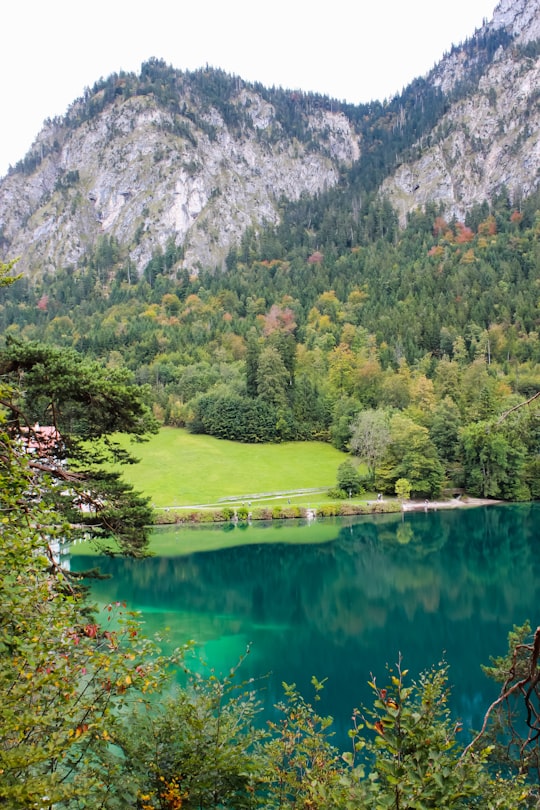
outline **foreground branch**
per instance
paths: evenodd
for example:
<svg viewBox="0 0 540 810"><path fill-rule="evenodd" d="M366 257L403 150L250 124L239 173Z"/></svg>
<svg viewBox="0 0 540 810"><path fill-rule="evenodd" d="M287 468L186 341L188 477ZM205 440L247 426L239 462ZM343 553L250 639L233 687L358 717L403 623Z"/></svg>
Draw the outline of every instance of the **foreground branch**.
<svg viewBox="0 0 540 810"><path fill-rule="evenodd" d="M537 627L534 636L533 644L527 645L520 644L515 647L512 658L512 665L499 697L490 705L485 715L481 730L476 736L465 748L460 759L464 758L485 734L490 717L494 710L502 703L518 692L523 692L527 714L527 726L538 733L538 729L531 723L532 709L530 698L540 679L540 673L538 669L538 661L540 654L540 627ZM517 672L517 655L520 650L525 650L531 653L527 675L516 682L512 684ZM529 688L525 691L527 684Z"/></svg>
<svg viewBox="0 0 540 810"><path fill-rule="evenodd" d="M513 412L520 408L528 405L540 396L540 391L539 391L529 399L516 405L506 412L501 415L497 421L497 425L503 421Z"/></svg>

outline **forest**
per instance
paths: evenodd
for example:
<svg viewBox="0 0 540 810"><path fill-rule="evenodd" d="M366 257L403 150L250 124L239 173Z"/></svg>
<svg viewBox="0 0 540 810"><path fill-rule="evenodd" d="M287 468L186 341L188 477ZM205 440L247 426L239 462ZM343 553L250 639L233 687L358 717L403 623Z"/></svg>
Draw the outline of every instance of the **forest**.
<svg viewBox="0 0 540 810"><path fill-rule="evenodd" d="M411 214L403 230L389 202L374 195L359 196L351 180L346 195L330 192L283 206L281 225L248 232L228 258L226 272L206 270L191 278L182 267L182 251L171 239L163 251L157 251L138 278L123 247L105 234L80 266L35 279L22 278L0 290L0 325L7 347L34 340L73 350L112 371L131 373L136 383L146 388L157 422L242 442L268 442L317 439L327 441L369 464L369 475L362 485L393 495L398 480L408 481L413 497L434 497L444 490L464 490L472 495L513 500L536 500L540 495L539 419L536 396L540 388L540 347L538 327L540 196L511 200L504 190L491 201L470 211L464 222L446 218L443 211L432 206ZM44 415L35 410L34 418L43 423Z"/></svg>

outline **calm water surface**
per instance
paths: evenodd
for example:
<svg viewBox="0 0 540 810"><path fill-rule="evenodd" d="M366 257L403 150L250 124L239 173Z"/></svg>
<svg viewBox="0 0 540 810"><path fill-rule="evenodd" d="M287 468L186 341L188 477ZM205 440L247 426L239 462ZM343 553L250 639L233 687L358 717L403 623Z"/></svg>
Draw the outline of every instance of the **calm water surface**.
<svg viewBox="0 0 540 810"><path fill-rule="evenodd" d="M332 519L302 526L285 522L264 526L166 529L156 536L168 553L141 561L101 558L98 565L112 578L92 584L96 602L127 601L129 608L142 611L147 633L167 631L172 647L194 638L204 659L219 672L227 672L250 643L252 651L241 668L245 678L265 675L263 697L269 708L281 697L281 682L296 683L306 697L311 699L310 677L327 678L322 710L335 716L338 741L344 741L352 709L371 700L367 683L372 673L382 685L388 664L393 665L402 652L404 665L413 676L444 658L450 665L454 712L469 726L479 726L483 712L495 694L495 687L481 674L480 665L506 650L508 630L528 619L536 627L540 592L540 504L528 504L349 519ZM216 540L226 540L229 547L192 553L173 553L200 544L208 548ZM73 569L88 567L88 558L72 556Z"/></svg>

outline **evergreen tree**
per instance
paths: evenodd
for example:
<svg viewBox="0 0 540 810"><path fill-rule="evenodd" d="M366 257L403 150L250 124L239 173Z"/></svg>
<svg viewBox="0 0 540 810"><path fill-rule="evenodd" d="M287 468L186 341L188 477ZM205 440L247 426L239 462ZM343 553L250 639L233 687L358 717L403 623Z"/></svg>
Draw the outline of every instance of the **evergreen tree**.
<svg viewBox="0 0 540 810"><path fill-rule="evenodd" d="M257 391L260 399L274 406L283 408L287 408L291 381L289 373L278 349L268 344L260 353L257 370Z"/></svg>
<svg viewBox="0 0 540 810"><path fill-rule="evenodd" d="M123 433L140 440L157 429L157 424L144 400L143 392L133 382L130 374L124 369L105 369L98 364L85 361L72 350L60 350L43 344L10 340L0 353L0 377L5 382L0 402L7 414L7 427L11 435L31 450L29 465L35 476L35 485L39 488L43 479L55 481L56 507L74 524L82 523L102 545L111 549L110 539L125 553L137 555L144 551L152 515L147 499L135 494L131 487L121 481L120 474L106 469L104 464L133 462L134 458L116 439L117 434Z"/></svg>
<svg viewBox="0 0 540 810"><path fill-rule="evenodd" d="M252 398L256 397L258 393L257 379L258 369L258 363L260 352L260 346L257 337L254 332L250 332L247 342L247 349L245 362L246 364L246 391L248 396Z"/></svg>

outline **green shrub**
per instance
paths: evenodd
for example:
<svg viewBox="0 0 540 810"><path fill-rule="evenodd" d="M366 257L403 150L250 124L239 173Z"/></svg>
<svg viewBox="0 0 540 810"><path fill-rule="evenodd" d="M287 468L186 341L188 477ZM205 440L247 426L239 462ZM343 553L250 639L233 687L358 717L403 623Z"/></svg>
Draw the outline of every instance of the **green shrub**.
<svg viewBox="0 0 540 810"><path fill-rule="evenodd" d="M260 507L253 510L252 515L252 519L257 520L272 520L273 516L273 510L269 507Z"/></svg>
<svg viewBox="0 0 540 810"><path fill-rule="evenodd" d="M323 517L330 517L338 515L342 504L333 504L324 504L319 506L317 510L318 516Z"/></svg>
<svg viewBox="0 0 540 810"><path fill-rule="evenodd" d="M287 519L296 519L302 517L302 511L300 507L296 505L291 506L283 507L282 506L281 513L282 518ZM305 516L305 509L304 514Z"/></svg>
<svg viewBox="0 0 540 810"><path fill-rule="evenodd" d="M365 512L365 508L360 504L353 503L353 502L346 501L341 503L339 507L339 516L345 516L356 515L361 514Z"/></svg>
<svg viewBox="0 0 540 810"><path fill-rule="evenodd" d="M344 499L348 497L348 493L344 490L337 487L329 489L327 494L329 498L336 499Z"/></svg>
<svg viewBox="0 0 540 810"><path fill-rule="evenodd" d="M347 494L356 495L362 491L362 480L357 470L351 461L346 461L339 465L337 472L337 485L338 489L345 491Z"/></svg>
<svg viewBox="0 0 540 810"><path fill-rule="evenodd" d="M160 511L155 513L154 521L155 525L163 525L168 524L172 522L177 522L175 513L171 514L170 512L166 511Z"/></svg>

